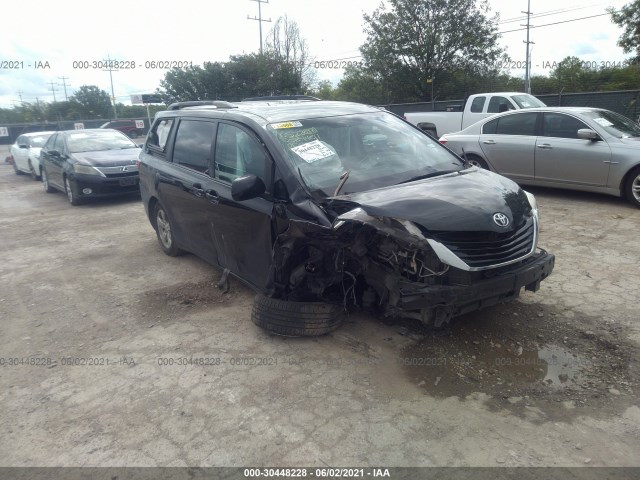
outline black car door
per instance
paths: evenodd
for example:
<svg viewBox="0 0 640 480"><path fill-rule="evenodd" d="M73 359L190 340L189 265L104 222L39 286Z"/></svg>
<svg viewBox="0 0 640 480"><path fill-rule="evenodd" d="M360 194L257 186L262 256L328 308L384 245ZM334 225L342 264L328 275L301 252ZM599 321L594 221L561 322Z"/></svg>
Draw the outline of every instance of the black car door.
<svg viewBox="0 0 640 480"><path fill-rule="evenodd" d="M62 152L64 143L63 138L63 133L53 134L47 141L41 152L41 166L46 172L48 183L63 189L62 172L63 165Z"/></svg>
<svg viewBox="0 0 640 480"><path fill-rule="evenodd" d="M205 192L212 189L213 180L209 175L213 159L213 144L215 137L216 125L215 121L183 119L178 124L170 162L165 163L159 175L158 192L160 200L167 210L174 226L174 234L179 244L212 264L218 264L218 256L212 229L208 198Z"/></svg>
<svg viewBox="0 0 640 480"><path fill-rule="evenodd" d="M214 160L214 174L216 184L214 190L207 192L220 265L228 269L233 273L259 288L263 288L267 283L273 243L272 232L272 217L273 203L269 195L273 166L273 162L255 134L249 130L233 123L219 122L217 133ZM264 180L268 192L260 197L240 202L233 201L231 194L231 183L235 178L253 173Z"/></svg>

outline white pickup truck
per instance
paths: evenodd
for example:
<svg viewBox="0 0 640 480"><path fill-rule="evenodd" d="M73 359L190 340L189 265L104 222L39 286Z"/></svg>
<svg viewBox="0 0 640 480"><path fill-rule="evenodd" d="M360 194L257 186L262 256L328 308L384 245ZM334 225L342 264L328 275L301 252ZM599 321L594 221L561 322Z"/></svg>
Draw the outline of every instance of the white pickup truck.
<svg viewBox="0 0 640 480"><path fill-rule="evenodd" d="M471 125L488 116L506 111L547 106L531 94L515 92L499 92L493 93L474 94L470 96L465 103L463 111L440 111L418 112L408 112L404 114L405 119L436 138L448 133L457 132Z"/></svg>

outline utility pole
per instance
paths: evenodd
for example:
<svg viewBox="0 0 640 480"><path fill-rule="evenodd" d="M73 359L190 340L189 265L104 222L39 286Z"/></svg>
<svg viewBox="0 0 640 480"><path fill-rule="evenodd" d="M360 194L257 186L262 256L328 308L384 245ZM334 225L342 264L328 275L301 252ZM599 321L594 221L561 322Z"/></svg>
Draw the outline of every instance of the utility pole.
<svg viewBox="0 0 640 480"><path fill-rule="evenodd" d="M530 0L528 0L528 4L527 11L521 11L527 15L526 34L526 41L522 41L526 44L525 81L525 89L526 93L531 94L530 73L530 54L529 45L535 43L530 41L530 30L531 26L530 21L530 17L532 13L530 10ZM520 26L525 26L524 24Z"/></svg>
<svg viewBox="0 0 640 480"><path fill-rule="evenodd" d="M57 77L63 81L63 85L65 96L65 101L68 101L66 86L67 86L66 81L66 80L70 78L66 77L62 76L64 77Z"/></svg>
<svg viewBox="0 0 640 480"><path fill-rule="evenodd" d="M54 86L55 85L54 82L49 82L49 83L51 86L51 90L53 94L54 103L56 103L56 99L55 92L56 90Z"/></svg>
<svg viewBox="0 0 640 480"><path fill-rule="evenodd" d="M17 93L19 97L20 101L21 106L23 102L22 97L22 93L23 93L22 91L18 91Z"/></svg>
<svg viewBox="0 0 640 480"><path fill-rule="evenodd" d="M115 96L113 82L112 73L115 69L112 68L112 64L109 55L105 61L106 65L107 63L108 68L102 71L108 71L110 76L110 80L112 96L113 107L114 115L114 119L118 119L117 111L116 106L116 98Z"/></svg>
<svg viewBox="0 0 640 480"><path fill-rule="evenodd" d="M263 55L263 45L262 26L262 22L266 22L270 23L272 21L270 17L268 20L263 19L262 16L261 6L263 3L268 4L270 0L250 0L257 2L259 7L259 13L258 17L250 17L248 14L246 19L255 20L259 22L260 48L260 54Z"/></svg>

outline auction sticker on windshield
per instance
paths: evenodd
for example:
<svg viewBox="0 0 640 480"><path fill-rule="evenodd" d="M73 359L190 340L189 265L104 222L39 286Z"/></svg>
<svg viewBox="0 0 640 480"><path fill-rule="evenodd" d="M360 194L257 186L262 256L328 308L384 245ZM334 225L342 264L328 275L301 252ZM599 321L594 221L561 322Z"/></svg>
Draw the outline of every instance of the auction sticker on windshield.
<svg viewBox="0 0 640 480"><path fill-rule="evenodd" d="M298 121L292 121L290 122L283 122L279 123L271 124L272 129L281 129L290 128L301 127L302 123Z"/></svg>
<svg viewBox="0 0 640 480"><path fill-rule="evenodd" d="M312 163L319 160L335 155L333 151L318 140L309 142L290 149L308 163Z"/></svg>

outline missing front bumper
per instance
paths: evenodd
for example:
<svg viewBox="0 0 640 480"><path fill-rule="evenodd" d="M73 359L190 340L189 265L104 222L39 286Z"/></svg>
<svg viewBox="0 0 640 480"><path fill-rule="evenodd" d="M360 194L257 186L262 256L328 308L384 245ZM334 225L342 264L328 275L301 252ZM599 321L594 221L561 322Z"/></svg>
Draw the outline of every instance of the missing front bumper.
<svg viewBox="0 0 640 480"><path fill-rule="evenodd" d="M526 263L494 277L481 280L468 285L434 285L428 286L407 282L400 285L400 301L385 313L389 316L416 318L425 323L434 324L438 326L454 317L517 298L522 288L531 291L537 291L541 281L550 275L554 267L555 257L545 251L541 251L528 259Z"/></svg>

